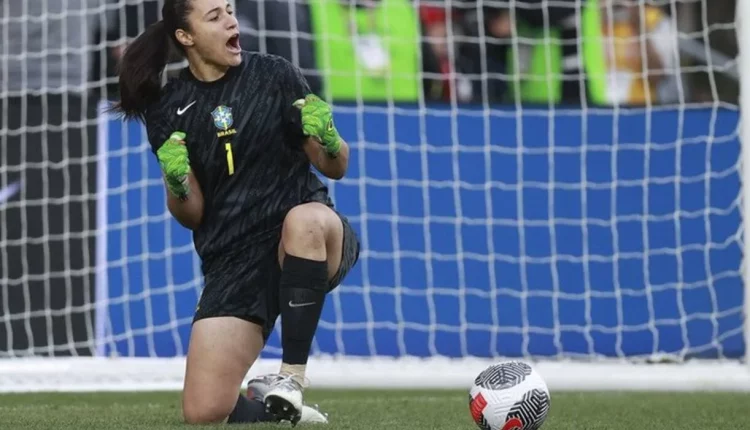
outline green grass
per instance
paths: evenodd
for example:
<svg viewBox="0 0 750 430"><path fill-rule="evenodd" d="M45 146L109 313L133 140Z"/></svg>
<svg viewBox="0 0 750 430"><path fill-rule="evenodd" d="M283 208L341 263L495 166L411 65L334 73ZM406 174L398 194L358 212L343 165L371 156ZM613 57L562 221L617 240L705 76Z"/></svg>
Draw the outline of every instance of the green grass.
<svg viewBox="0 0 750 430"><path fill-rule="evenodd" d="M542 430L630 430L634 429L673 430L750 429L750 395L729 393L670 394L662 393L552 393L552 403L549 417ZM95 429L99 430L122 429L163 429L186 428L181 422L178 393L116 393L74 394L42 393L44 394L0 395L0 429ZM307 402L320 404L321 408L330 413L331 424L324 428L335 430L349 429L364 430L378 429L397 430L429 429L434 430L463 430L476 429L470 418L466 391L336 391L310 390L306 395ZM258 425L250 428L259 430L288 428L292 426Z"/></svg>

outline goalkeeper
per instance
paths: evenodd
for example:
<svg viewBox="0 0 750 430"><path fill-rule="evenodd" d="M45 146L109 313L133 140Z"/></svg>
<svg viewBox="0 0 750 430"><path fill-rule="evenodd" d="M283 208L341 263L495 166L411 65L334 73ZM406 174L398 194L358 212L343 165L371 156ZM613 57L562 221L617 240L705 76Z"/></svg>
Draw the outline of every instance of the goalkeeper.
<svg viewBox="0 0 750 430"><path fill-rule="evenodd" d="M189 423L280 421L328 421L324 415L302 404L306 365L326 294L335 288L359 258L359 240L347 220L336 212L325 186L311 169L311 165L333 180L345 176L350 151L335 129L330 106L312 94L299 70L280 57L242 51L239 45L239 27L227 0L165 0L162 12L163 20L151 26L125 50L119 75L121 99L114 109L145 122L149 139L162 170L168 197L168 209L177 221L193 231L195 248L201 259L205 285L194 316L188 352L183 397L183 416ZM282 363L279 373L251 381L247 396L237 395L244 377L255 362L279 316L281 320ZM189 66L161 89L161 77L171 44L184 54Z"/></svg>

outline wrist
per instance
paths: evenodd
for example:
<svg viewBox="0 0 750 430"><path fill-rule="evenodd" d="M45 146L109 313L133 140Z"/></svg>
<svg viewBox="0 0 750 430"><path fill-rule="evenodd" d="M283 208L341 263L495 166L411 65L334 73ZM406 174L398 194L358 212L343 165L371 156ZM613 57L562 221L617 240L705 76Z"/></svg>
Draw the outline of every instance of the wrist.
<svg viewBox="0 0 750 430"><path fill-rule="evenodd" d="M186 134L184 132L176 131L170 135L169 140L177 142L182 142L186 138Z"/></svg>
<svg viewBox="0 0 750 430"><path fill-rule="evenodd" d="M335 138L326 143L325 150L328 156L332 158L336 158L341 150L341 146L342 142L338 134Z"/></svg>
<svg viewBox="0 0 750 430"><path fill-rule="evenodd" d="M190 193L189 192L189 188L178 187L176 188L170 188L170 192L173 196L182 201L183 201L187 200Z"/></svg>

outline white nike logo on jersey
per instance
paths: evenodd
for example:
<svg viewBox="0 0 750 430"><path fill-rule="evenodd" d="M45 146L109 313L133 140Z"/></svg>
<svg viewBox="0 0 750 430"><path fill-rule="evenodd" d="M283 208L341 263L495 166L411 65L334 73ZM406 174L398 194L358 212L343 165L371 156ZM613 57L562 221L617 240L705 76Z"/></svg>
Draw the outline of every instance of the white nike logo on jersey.
<svg viewBox="0 0 750 430"><path fill-rule="evenodd" d="M178 108L177 111L177 115L180 116L186 112L190 107L196 103L196 101L194 101L182 108Z"/></svg>
<svg viewBox="0 0 750 430"><path fill-rule="evenodd" d="M309 306L315 304L316 302L295 303L294 303L290 300L288 304L290 308L302 307Z"/></svg>
<svg viewBox="0 0 750 430"><path fill-rule="evenodd" d="M11 184L1 189L0 190L0 204L1 204L7 201L11 198L19 191L20 187L20 181Z"/></svg>

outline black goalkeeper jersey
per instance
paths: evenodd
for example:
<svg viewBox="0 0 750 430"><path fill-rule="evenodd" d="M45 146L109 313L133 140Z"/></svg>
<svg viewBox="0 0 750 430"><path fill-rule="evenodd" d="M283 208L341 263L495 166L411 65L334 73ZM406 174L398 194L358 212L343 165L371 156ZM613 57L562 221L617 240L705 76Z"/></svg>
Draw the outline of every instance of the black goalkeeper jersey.
<svg viewBox="0 0 750 430"><path fill-rule="evenodd" d="M185 131L191 167L201 187L205 203L201 225L192 233L196 250L204 262L238 252L277 233L287 211L301 203L315 201L332 206L325 186L314 172L302 148L303 138L299 121L299 111L291 104L311 92L300 70L283 58L265 54L244 52L241 65L230 69L220 80L208 83L195 79L187 68L165 86L159 102L147 110L146 119L148 138L155 153L173 131Z"/></svg>

